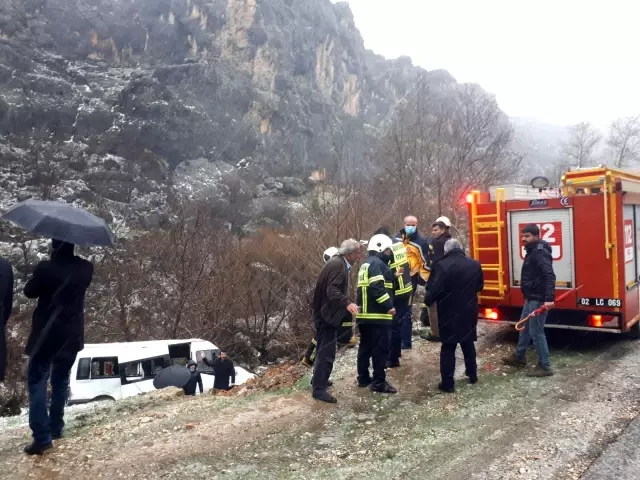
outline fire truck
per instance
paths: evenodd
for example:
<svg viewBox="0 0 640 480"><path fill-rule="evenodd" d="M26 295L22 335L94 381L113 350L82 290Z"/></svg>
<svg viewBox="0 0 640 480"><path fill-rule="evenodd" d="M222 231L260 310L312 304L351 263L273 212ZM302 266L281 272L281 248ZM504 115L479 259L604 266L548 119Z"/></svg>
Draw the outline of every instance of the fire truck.
<svg viewBox="0 0 640 480"><path fill-rule="evenodd" d="M520 286L521 271L525 254L520 232L526 224L539 225L541 238L551 246L556 283L556 304L547 317L546 327L621 333L636 338L640 337L640 291L638 258L640 251L638 244L640 213L640 174L601 166L570 171L563 175L559 188L549 190L546 178L536 177L529 186L511 185L491 188L487 191L473 191L467 197L471 255L482 264L485 281L484 290L479 294L480 320L517 324L524 301Z"/></svg>

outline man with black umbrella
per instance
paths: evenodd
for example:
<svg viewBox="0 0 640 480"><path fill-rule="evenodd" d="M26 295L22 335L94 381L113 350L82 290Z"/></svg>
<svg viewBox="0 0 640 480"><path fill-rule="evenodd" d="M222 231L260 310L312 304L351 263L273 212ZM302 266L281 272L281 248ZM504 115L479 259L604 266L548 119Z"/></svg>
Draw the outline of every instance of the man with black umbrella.
<svg viewBox="0 0 640 480"><path fill-rule="evenodd" d="M4 258L0 256L0 382L4 382L7 357L7 350L5 329L12 310L13 298L14 277L12 268L9 262Z"/></svg>
<svg viewBox="0 0 640 480"><path fill-rule="evenodd" d="M69 374L77 354L84 346L84 301L86 292L92 280L94 265L74 254L74 245L58 240L52 240L51 260L40 262L36 267L32 277L25 286L24 293L27 298L39 299L33 315L32 326L26 349L29 360L27 381L29 396L29 424L33 434L33 443L24 448L24 452L30 455L39 454L52 447L52 440L62 437L64 409L69 383ZM47 384L50 378L51 385L51 399L49 411L47 411Z"/></svg>

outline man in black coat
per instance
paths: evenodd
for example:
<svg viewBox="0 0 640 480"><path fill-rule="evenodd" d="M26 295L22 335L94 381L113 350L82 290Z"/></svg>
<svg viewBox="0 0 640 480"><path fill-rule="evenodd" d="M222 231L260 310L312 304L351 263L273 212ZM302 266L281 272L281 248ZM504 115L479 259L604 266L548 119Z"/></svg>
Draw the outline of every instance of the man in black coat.
<svg viewBox="0 0 640 480"><path fill-rule="evenodd" d="M219 390L229 390L234 383L235 385L235 367L233 361L229 359L225 351L221 351L220 356L213 361L209 361L203 351L201 355L203 362L213 369L215 377L214 384L214 389ZM231 386L230 383L230 378L231 380Z"/></svg>
<svg viewBox="0 0 640 480"><path fill-rule="evenodd" d="M5 329L12 310L14 281L13 270L9 262L4 258L0 256L0 346L0 382L4 382L7 357L7 353L6 334Z"/></svg>
<svg viewBox="0 0 640 480"><path fill-rule="evenodd" d="M74 245L53 239L52 244L51 260L40 262L36 267L32 277L25 286L24 293L27 298L38 299L38 303L33 315L31 333L27 342L26 353L29 357L28 376L27 380L29 395L29 424L33 434L33 443L24 449L27 454L40 454L52 446L52 439L61 438L64 425L63 416L69 382L69 374L77 354L84 346L84 303L86 291L91 283L93 274L93 264L74 255ZM51 396L49 413L47 409L47 384L51 377Z"/></svg>
<svg viewBox="0 0 640 480"><path fill-rule="evenodd" d="M544 329L548 310L554 306L556 277L552 265L552 252L549 244L540 239L540 228L534 224L529 224L522 230L522 239L525 246L526 253L521 272L521 290L525 300L521 315L522 319L535 311L544 307L544 311L538 315L531 317L529 321L525 323L525 328L520 332L518 344L514 355L502 359L505 364L519 367L526 366L526 352L532 341L538 358L538 364L534 371L526 375L536 377L545 377L553 375L549 355L549 351Z"/></svg>
<svg viewBox="0 0 640 480"><path fill-rule="evenodd" d="M329 403L336 403L336 399L326 391L329 386L329 379L335 359L337 331L341 324L345 309L352 315L357 314L357 305L351 301L348 295L349 283L349 272L353 264L359 260L361 249L361 243L353 239L342 241L338 255L330 259L324 266L317 280L313 295L312 308L317 340L316 355L312 380L312 395L315 399Z"/></svg>
<svg viewBox="0 0 640 480"><path fill-rule="evenodd" d="M445 243L452 238L450 231L451 223L447 217L440 217L432 224L432 235L433 257L433 261L436 262L444 257L445 253L444 248ZM428 314L430 327L430 331L428 335L422 334L420 336L428 341L437 342L441 341L440 340L437 302L428 306Z"/></svg>
<svg viewBox="0 0 640 480"><path fill-rule="evenodd" d="M458 343L463 351L466 370L470 383L477 383L476 351L474 343L477 339L478 302L477 295L484 287L483 274L480 263L475 260L466 257L461 245L456 239L449 239L444 246L445 256L434 263L427 287L427 305L438 304L438 314L441 342L440 368L442 380L438 387L441 391L454 392L455 351Z"/></svg>

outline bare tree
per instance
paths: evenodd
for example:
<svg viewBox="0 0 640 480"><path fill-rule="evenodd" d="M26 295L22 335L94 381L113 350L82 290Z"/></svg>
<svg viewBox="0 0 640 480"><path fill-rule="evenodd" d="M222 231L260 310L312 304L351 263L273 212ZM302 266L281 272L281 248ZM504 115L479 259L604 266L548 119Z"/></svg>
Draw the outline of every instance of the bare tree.
<svg viewBox="0 0 640 480"><path fill-rule="evenodd" d="M621 168L628 166L631 163L640 159L640 115L617 119L611 123L607 144L612 151L614 167Z"/></svg>
<svg viewBox="0 0 640 480"><path fill-rule="evenodd" d="M405 213L412 211L425 212L433 216L446 214L455 216L464 194L473 188L482 187L509 179L518 171L522 158L511 150L512 129L506 116L500 109L495 99L473 85L466 85L459 88L452 97L442 98L432 95L427 85L418 83L416 90L398 113L396 122L390 128L385 139L379 160L384 173L384 194L389 194L388 190L393 190L393 205Z"/></svg>
<svg viewBox="0 0 640 480"><path fill-rule="evenodd" d="M579 168L587 166L591 163L591 158L602 138L601 133L593 126L587 122L583 122L571 126L569 130L569 139L562 145L562 154L568 159L570 163Z"/></svg>

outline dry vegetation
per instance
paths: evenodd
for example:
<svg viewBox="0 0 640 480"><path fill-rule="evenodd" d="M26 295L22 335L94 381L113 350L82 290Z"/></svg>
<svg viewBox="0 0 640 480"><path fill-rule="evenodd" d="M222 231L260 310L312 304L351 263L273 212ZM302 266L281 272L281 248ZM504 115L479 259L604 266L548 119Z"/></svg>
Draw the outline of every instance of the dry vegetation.
<svg viewBox="0 0 640 480"><path fill-rule="evenodd" d="M346 127L334 134L334 154L327 169L326 180L315 185L303 208L276 213L288 218L286 228L260 227L249 236L236 233L241 230L238 220L248 217L249 199L239 186L237 175L226 178L227 208L212 200L192 201L170 198L168 221L160 228L140 231L120 241L117 249L95 254L96 274L87 302L86 339L91 342L130 341L140 339L191 337L208 339L230 351L233 357L252 365L299 353L312 334L308 298L322 264L321 251L349 237L365 239L382 223L397 228L405 214L414 213L428 221L444 213L461 224L462 200L469 189L506 181L517 169L521 159L510 150L512 129L494 99L472 86L461 87L452 98L442 99L430 94L427 84L419 83L412 97L398 109L395 121L376 147L361 144ZM17 336L11 339L9 386L20 397L19 353L29 326L29 311L25 311L13 321L19 325Z"/></svg>

